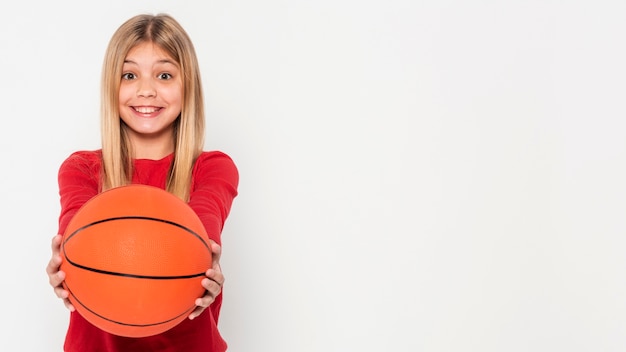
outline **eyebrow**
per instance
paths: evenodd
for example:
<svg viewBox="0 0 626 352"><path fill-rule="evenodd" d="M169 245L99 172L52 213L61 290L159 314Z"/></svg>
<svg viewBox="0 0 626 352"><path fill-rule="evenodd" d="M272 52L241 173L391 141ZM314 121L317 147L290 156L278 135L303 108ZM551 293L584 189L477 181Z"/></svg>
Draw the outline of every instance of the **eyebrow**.
<svg viewBox="0 0 626 352"><path fill-rule="evenodd" d="M155 62L158 64L164 64L168 63L173 65L177 65L175 62L169 59L162 59ZM129 63L137 65L137 62L136 62L132 60L125 59L124 61L125 65L127 63Z"/></svg>

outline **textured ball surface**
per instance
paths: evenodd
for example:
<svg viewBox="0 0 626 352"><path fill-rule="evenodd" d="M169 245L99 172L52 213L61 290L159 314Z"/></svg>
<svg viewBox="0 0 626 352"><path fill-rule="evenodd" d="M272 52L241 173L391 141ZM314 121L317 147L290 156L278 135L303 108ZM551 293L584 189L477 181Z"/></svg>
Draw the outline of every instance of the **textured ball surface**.
<svg viewBox="0 0 626 352"><path fill-rule="evenodd" d="M79 313L92 324L112 334L130 337L141 337L153 335L169 330L188 316L195 307L195 300L203 296L205 291L200 282L211 265L211 252L206 230L195 212L184 202L172 194L159 188L143 185L130 185L112 189L101 193L83 205L68 224L61 246L62 263L60 269L67 274L63 285L70 294L69 299Z"/></svg>

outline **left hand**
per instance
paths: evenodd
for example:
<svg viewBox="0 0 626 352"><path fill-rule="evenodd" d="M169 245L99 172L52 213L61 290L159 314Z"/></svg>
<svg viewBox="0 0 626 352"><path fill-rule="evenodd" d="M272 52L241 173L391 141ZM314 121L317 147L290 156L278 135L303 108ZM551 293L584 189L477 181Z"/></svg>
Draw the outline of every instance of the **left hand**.
<svg viewBox="0 0 626 352"><path fill-rule="evenodd" d="M206 290L205 295L195 301L196 307L194 311L189 315L189 319L193 319L199 316L207 307L214 302L216 297L220 294L225 280L219 262L221 254L221 246L214 241L210 241L210 245L212 253L212 267L206 271L206 277L202 281L202 285Z"/></svg>

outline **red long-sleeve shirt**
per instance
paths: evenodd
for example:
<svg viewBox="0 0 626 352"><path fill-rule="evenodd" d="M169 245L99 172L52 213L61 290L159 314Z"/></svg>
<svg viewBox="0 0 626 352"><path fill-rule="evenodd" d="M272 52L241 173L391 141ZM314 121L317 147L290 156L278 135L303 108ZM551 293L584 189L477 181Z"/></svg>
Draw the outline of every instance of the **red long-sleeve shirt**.
<svg viewBox="0 0 626 352"><path fill-rule="evenodd" d="M210 307L194 320L186 319L175 327L161 334L140 338L134 338L112 335L94 326L76 312L72 312L64 346L65 352L139 352L143 351L158 352L225 352L227 347L217 328L217 324L222 301L221 293ZM215 151L202 153L196 162L193 171L189 204L202 221L210 238L221 245L221 232L237 192L239 178L238 171L231 158L222 152ZM98 193L101 167L101 150L75 152L62 163L58 176L61 210L58 233L63 234L70 220L82 205ZM170 154L161 160L135 159L132 183L145 184L164 188L168 171L174 155Z"/></svg>

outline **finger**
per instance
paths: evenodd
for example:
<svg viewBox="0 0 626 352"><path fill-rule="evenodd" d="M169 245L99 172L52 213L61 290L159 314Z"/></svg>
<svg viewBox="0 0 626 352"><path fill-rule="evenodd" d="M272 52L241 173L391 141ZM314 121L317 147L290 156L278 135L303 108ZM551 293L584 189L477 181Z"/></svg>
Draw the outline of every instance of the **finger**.
<svg viewBox="0 0 626 352"><path fill-rule="evenodd" d="M54 287L54 291L57 297L63 300L63 302L66 308L71 312L75 311L75 307L72 304L68 298L69 298L69 291L65 290L65 288L59 284L59 286ZM61 274L63 274L62 271Z"/></svg>
<svg viewBox="0 0 626 352"><path fill-rule="evenodd" d="M211 248L213 264L219 263L219 262L221 255L221 246L215 242L213 241L211 241Z"/></svg>
<svg viewBox="0 0 626 352"><path fill-rule="evenodd" d="M197 306L194 310L189 316L189 319L192 320L199 316L206 308L201 306Z"/></svg>
<svg viewBox="0 0 626 352"><path fill-rule="evenodd" d="M60 286L65 279L65 273L62 271L57 271L49 275L49 284L54 288Z"/></svg>
<svg viewBox="0 0 626 352"><path fill-rule="evenodd" d="M221 286L216 282L205 277L202 282L203 287L206 289L206 293L203 297L196 299L195 303L197 307L192 313L189 318L193 319L202 313L204 309L208 307L215 301L215 297L221 293Z"/></svg>
<svg viewBox="0 0 626 352"><path fill-rule="evenodd" d="M54 287L54 292L58 298L62 299L64 304L67 309L73 312L75 309L74 307L68 298L69 298L69 291L67 291L59 282L59 286ZM57 275L61 282L62 282L65 276L64 272L59 272L59 275Z"/></svg>
<svg viewBox="0 0 626 352"><path fill-rule="evenodd" d="M51 247L53 254L53 255L57 255L60 253L60 249L62 241L62 235L56 234L52 239L51 243Z"/></svg>
<svg viewBox="0 0 626 352"><path fill-rule="evenodd" d="M57 297L63 299L67 299L69 296L69 292L66 290L61 286L58 286L54 288L54 291Z"/></svg>
<svg viewBox="0 0 626 352"><path fill-rule="evenodd" d="M223 284L223 277L220 282L219 279L215 279L207 278L202 280L202 284L205 289L206 289L208 293L214 297L218 296L221 292Z"/></svg>
<svg viewBox="0 0 626 352"><path fill-rule="evenodd" d="M215 295L213 295L213 293L209 291L203 297L196 299L195 303L197 307L207 308L208 307L215 301Z"/></svg>
<svg viewBox="0 0 626 352"><path fill-rule="evenodd" d="M208 279L218 284L220 287L224 285L225 279L225 278L218 266L217 270L212 268L207 270L206 275ZM209 288L204 285L204 280L203 282L203 286L208 289Z"/></svg>
<svg viewBox="0 0 626 352"><path fill-rule="evenodd" d="M69 311L73 312L75 311L75 307L73 306L69 300L70 299L64 299L63 301L65 306Z"/></svg>
<svg viewBox="0 0 626 352"><path fill-rule="evenodd" d="M58 255L53 255L48 264L46 268L46 271L49 276L55 274L59 269L61 262L62 261L60 256Z"/></svg>

